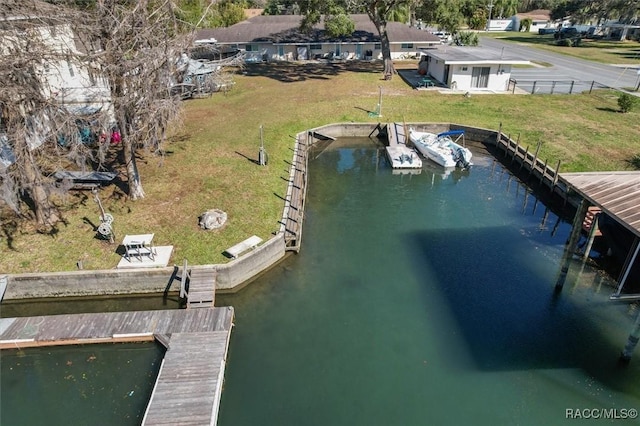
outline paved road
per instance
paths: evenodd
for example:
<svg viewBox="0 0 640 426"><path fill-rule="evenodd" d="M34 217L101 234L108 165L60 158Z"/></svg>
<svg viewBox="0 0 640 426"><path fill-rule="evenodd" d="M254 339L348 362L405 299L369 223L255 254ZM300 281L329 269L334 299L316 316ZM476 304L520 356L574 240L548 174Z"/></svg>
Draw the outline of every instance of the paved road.
<svg viewBox="0 0 640 426"><path fill-rule="evenodd" d="M639 77L638 72L640 65L633 65L621 67L593 62L542 50L527 46L488 37L480 37L480 46L499 51L503 48L511 54L526 60L551 63L553 67L531 68L512 68L512 78L517 80L564 81L574 80L588 82L595 81L603 85L616 88L631 88L636 87Z"/></svg>

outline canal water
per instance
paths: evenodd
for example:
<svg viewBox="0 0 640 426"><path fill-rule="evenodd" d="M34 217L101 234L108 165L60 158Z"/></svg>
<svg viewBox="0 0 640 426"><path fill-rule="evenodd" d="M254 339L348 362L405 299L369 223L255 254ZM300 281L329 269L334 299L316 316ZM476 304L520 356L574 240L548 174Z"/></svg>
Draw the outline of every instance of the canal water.
<svg viewBox="0 0 640 426"><path fill-rule="evenodd" d="M471 171L446 173L426 162L420 174L394 174L380 151L371 143L344 142L312 154L302 250L238 294L225 300L237 308L219 420L219 425L420 425L575 424L573 410L606 410L604 416L627 415L623 409L640 409L640 361L633 361L626 370L617 366L617 358L630 329L636 312L627 305L615 305L606 301L612 290L605 276L574 264L561 295L553 291L571 225L549 210L490 156L478 151Z"/></svg>
<svg viewBox="0 0 640 426"><path fill-rule="evenodd" d="M577 261L572 265L564 289L559 295L553 291L570 225L481 149L476 150L473 169L448 173L427 161L419 174L397 174L391 170L380 148L370 140L340 140L312 153L302 250L271 269L236 295L218 296L217 305L234 305L236 318L231 341L218 425L417 425L576 424L570 417L633 417L640 404L640 353L625 368L616 363L637 312L635 306L608 302L612 280ZM20 387L11 402L24 409L65 397L59 392L45 389L39 397ZM3 351L2 406L4 416L6 394L20 379L29 383L31 375L24 369L16 376L4 370L5 355ZM34 306L45 313L100 311L100 302L95 305ZM121 410L112 405L129 404L128 385L116 393L123 398L104 398L105 409ZM175 308L175 303L151 298L145 309ZM107 367L93 386L112 386L100 380L118 372ZM146 372L161 356L151 350ZM117 302L109 310L133 309L124 302ZM81 364L90 358L85 351L75 363ZM609 419L590 420L591 424L610 423ZM72 424L137 424L88 422ZM97 419L87 410L87 419Z"/></svg>

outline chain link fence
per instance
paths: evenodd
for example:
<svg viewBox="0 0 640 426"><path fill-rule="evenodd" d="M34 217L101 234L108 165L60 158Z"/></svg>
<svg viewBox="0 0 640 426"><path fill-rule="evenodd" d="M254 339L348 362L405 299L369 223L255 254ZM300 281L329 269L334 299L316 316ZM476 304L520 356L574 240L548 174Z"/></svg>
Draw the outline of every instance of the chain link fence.
<svg viewBox="0 0 640 426"><path fill-rule="evenodd" d="M520 80L510 79L509 84L509 89L513 94L517 91L524 92L531 94L562 94L585 93L590 93L595 89L607 89L611 88L595 81L567 80Z"/></svg>

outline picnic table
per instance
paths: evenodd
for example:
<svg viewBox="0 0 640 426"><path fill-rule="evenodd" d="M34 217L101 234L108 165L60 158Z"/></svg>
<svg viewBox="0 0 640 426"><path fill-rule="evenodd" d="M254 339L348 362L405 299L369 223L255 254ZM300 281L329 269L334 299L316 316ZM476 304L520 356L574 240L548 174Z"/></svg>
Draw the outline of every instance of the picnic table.
<svg viewBox="0 0 640 426"><path fill-rule="evenodd" d="M138 235L126 235L123 240L123 245L125 249L124 257L129 261L131 261L133 257L139 261L143 261L143 257L147 257L153 261L155 256L155 251L152 245L154 234L140 234Z"/></svg>
<svg viewBox="0 0 640 426"><path fill-rule="evenodd" d="M418 84L418 87L431 87L435 86L435 83L431 79L427 77L423 77Z"/></svg>

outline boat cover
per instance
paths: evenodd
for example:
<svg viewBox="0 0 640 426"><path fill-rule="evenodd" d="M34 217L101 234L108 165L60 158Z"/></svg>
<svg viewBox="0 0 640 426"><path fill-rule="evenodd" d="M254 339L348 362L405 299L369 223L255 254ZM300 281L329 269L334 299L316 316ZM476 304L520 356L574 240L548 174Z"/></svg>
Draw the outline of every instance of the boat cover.
<svg viewBox="0 0 640 426"><path fill-rule="evenodd" d="M438 134L437 136L439 137L448 136L456 136L464 134L464 130L451 130L449 131L443 132Z"/></svg>

